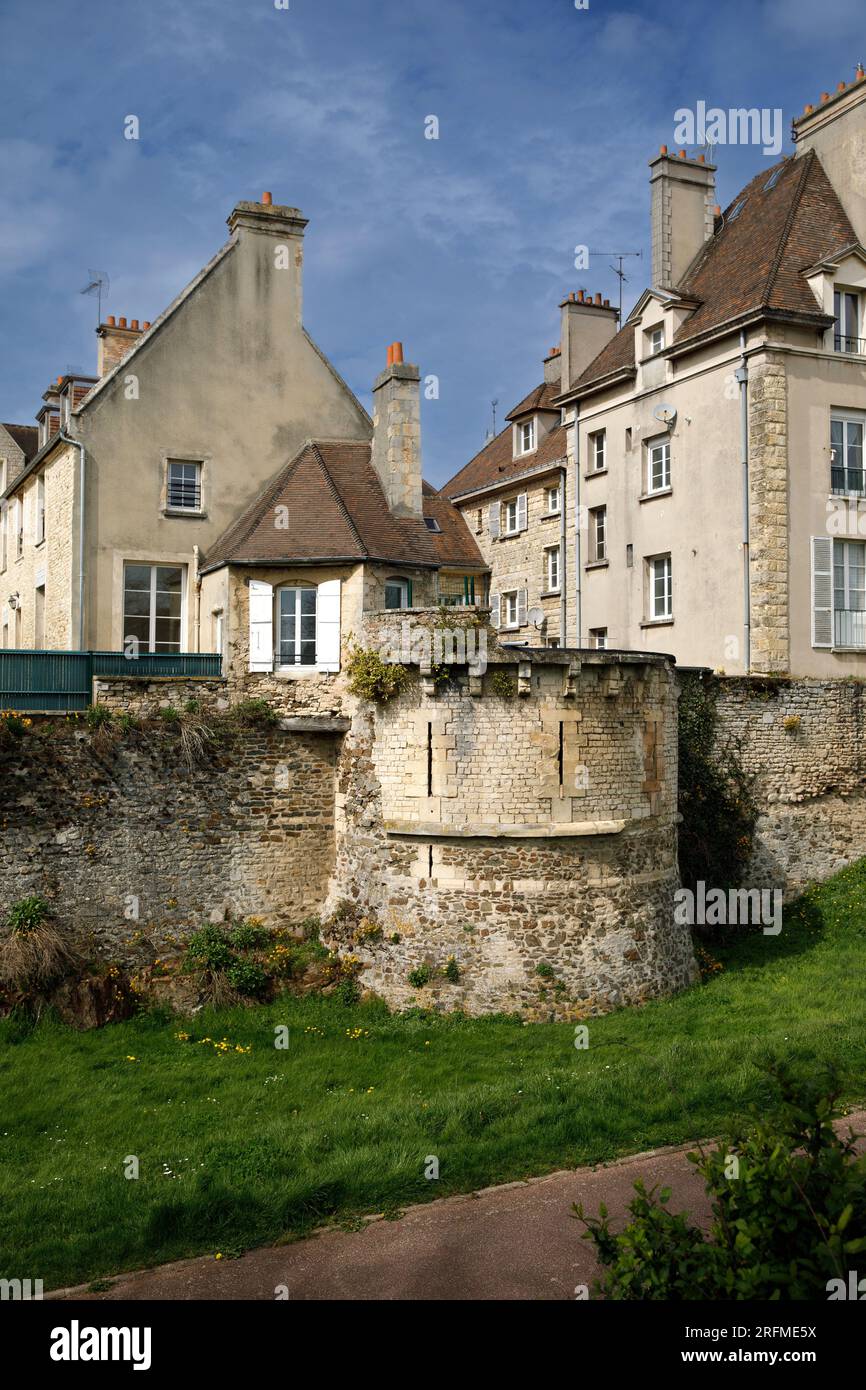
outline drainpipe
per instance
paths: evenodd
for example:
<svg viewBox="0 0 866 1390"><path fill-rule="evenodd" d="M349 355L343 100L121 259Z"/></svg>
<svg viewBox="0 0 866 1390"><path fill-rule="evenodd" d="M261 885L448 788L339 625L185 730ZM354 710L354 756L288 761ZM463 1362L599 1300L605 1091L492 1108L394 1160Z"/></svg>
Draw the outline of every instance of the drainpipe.
<svg viewBox="0 0 866 1390"><path fill-rule="evenodd" d="M194 615L195 651L199 653L201 649L200 640L201 593L202 583L200 569L200 552L199 547L196 543L193 547L195 578L195 602Z"/></svg>
<svg viewBox="0 0 866 1390"><path fill-rule="evenodd" d="M82 442L65 434L61 428L58 435L63 442L78 449L79 453L79 599L78 650L83 652L85 628L84 607L85 584L84 571L85 531L85 448Z"/></svg>
<svg viewBox="0 0 866 1390"><path fill-rule="evenodd" d="M562 569L560 576L560 648L567 647L566 615L567 607L566 592L567 574L566 551L566 489L567 471L563 467L560 471L560 562Z"/></svg>
<svg viewBox="0 0 866 1390"><path fill-rule="evenodd" d="M580 433L579 407L575 405L574 434L575 501L575 622L576 626L575 645L580 649L581 641L582 609L581 597L581 557L580 508L580 451L579 447Z"/></svg>
<svg viewBox="0 0 866 1390"><path fill-rule="evenodd" d="M740 339L741 353L741 364L735 375L740 388L740 412L741 418L740 439L743 497L743 526L742 539L743 561L744 630L744 669L746 674L750 674L751 662L750 599L750 527L749 504L749 374L746 350L746 333L741 329Z"/></svg>

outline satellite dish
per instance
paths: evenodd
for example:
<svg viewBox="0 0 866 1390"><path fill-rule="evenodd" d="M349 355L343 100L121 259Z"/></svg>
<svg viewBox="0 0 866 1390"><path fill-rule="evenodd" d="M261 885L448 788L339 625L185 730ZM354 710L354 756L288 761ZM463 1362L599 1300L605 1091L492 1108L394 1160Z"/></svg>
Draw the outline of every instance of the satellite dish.
<svg viewBox="0 0 866 1390"><path fill-rule="evenodd" d="M666 403L662 403L654 409L653 415L656 420L672 428L676 421L678 412L675 407Z"/></svg>
<svg viewBox="0 0 866 1390"><path fill-rule="evenodd" d="M545 621L545 613L543 608L539 607L532 607L528 613L528 620L539 630Z"/></svg>

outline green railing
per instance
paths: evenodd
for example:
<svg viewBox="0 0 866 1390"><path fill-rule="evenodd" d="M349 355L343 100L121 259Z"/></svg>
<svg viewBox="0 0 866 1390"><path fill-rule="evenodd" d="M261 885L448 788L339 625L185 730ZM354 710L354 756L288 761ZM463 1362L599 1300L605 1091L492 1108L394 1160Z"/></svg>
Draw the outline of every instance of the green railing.
<svg viewBox="0 0 866 1390"><path fill-rule="evenodd" d="M194 678L218 677L222 674L220 654L183 653L143 653L133 658L119 652L34 651L19 649L0 649L0 708L22 711L78 711L86 709L91 702L93 677L114 676Z"/></svg>

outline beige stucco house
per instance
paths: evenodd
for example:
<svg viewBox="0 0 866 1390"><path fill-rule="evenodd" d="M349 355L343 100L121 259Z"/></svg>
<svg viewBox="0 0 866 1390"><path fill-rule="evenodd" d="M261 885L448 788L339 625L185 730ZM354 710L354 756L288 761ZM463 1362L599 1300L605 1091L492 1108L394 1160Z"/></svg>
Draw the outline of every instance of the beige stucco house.
<svg viewBox="0 0 866 1390"><path fill-rule="evenodd" d="M760 171L723 212L715 203L715 168L704 160L662 150L651 162L652 282L620 329L599 296L571 295L562 306L561 344L547 359L545 384L517 408L521 416L443 489L470 520L500 596L499 622L521 642L549 642L668 651L681 662L726 670L845 676L866 674L866 480L862 437L866 422L866 193L866 74L859 68L855 80L826 95L794 123L795 155ZM555 473L561 477L558 499L565 510L558 569L561 589L559 612L550 588L551 523L541 502Z"/></svg>
<svg viewBox="0 0 866 1390"><path fill-rule="evenodd" d="M332 620L344 606L346 631L365 606L409 606L414 601L472 602L484 598L485 565L458 512L421 479L419 375L396 344L373 394L384 425L380 431L304 329L302 317L303 236L307 223L296 208L275 205L266 193L261 203L240 202L229 217L230 240L154 323L109 319L100 327L97 377L60 377L46 392L36 428L5 426L0 429L3 507L0 594L4 647L145 652L221 652L248 661L250 592L260 645L256 666L333 669L341 642ZM277 637L281 618L287 632L289 579L299 603L298 630L318 634L291 662ZM249 545L248 517L274 492L273 546ZM262 599L271 576L273 612L265 625Z"/></svg>

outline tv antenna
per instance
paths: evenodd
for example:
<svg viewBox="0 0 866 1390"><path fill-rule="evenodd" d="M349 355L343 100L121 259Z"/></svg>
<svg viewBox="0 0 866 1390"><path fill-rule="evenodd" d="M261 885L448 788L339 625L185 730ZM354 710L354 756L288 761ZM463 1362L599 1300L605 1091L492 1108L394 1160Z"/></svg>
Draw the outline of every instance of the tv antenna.
<svg viewBox="0 0 866 1390"><path fill-rule="evenodd" d="M97 295L97 329L100 325L102 320L101 309L103 294L107 295L110 285L108 272L88 270L89 283L79 292L83 295Z"/></svg>
<svg viewBox="0 0 866 1390"><path fill-rule="evenodd" d="M617 275L619 282L618 325L622 326L622 312L623 284L628 282L628 277L625 273L623 267L624 260L629 257L642 258L643 251L637 251L617 252L590 250L590 255L598 255L609 256L617 261L617 265L611 265L610 269Z"/></svg>
<svg viewBox="0 0 866 1390"><path fill-rule="evenodd" d="M499 403L498 398L491 401L492 411L492 418L493 426L491 438L496 438L496 415L497 407Z"/></svg>

